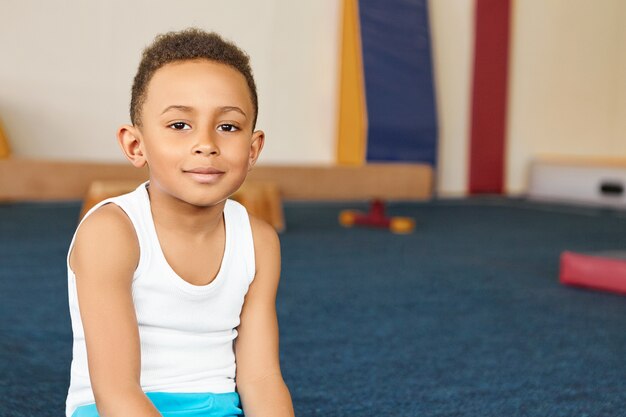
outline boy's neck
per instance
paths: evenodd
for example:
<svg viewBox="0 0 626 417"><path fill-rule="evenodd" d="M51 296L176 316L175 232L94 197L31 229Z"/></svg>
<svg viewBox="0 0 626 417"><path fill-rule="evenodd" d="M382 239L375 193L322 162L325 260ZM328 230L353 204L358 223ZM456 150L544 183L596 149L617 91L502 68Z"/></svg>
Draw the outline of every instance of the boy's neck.
<svg viewBox="0 0 626 417"><path fill-rule="evenodd" d="M221 202L213 206L205 207L198 207L170 196L165 196L147 187L148 194L150 199L150 206L154 223L160 228L164 228L177 234L183 234L193 237L200 238L212 235L222 224L223 212L226 201Z"/></svg>

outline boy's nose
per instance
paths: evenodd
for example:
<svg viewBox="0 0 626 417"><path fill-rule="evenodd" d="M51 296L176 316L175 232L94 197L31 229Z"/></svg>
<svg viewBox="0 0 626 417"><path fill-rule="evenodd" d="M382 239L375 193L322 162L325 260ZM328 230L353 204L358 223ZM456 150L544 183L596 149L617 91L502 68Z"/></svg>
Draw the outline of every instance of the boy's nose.
<svg viewBox="0 0 626 417"><path fill-rule="evenodd" d="M215 155L219 155L219 149L215 141L212 137L210 133L199 136L197 142L194 146L193 151L194 154Z"/></svg>

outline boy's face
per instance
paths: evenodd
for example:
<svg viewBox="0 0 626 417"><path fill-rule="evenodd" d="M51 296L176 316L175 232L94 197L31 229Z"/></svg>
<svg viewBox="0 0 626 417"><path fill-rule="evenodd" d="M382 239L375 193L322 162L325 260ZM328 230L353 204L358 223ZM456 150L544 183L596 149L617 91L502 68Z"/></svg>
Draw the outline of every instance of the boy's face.
<svg viewBox="0 0 626 417"><path fill-rule="evenodd" d="M141 127L136 129L137 145L150 170L151 192L164 193L196 206L210 206L222 202L238 189L258 157L264 143L264 135L262 131L253 132L254 110L245 77L236 70L226 65L206 60L195 60L167 64L155 72L148 85L146 99L141 111Z"/></svg>

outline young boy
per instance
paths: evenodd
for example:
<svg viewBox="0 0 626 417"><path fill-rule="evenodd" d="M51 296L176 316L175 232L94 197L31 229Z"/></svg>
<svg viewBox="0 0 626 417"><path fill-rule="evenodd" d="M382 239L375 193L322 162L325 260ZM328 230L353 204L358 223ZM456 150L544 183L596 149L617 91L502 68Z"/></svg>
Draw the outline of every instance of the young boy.
<svg viewBox="0 0 626 417"><path fill-rule="evenodd" d="M130 114L132 123L118 129L118 140L125 155L135 167L149 166L149 181L128 194L101 202L85 216L75 235L68 256L69 303L74 335L73 359L66 411L67 417L118 416L147 417L158 416L233 416L264 417L294 416L291 398L280 372L275 298L280 274L279 242L273 227L248 215L243 207L227 198L241 186L264 146L264 132L255 129L258 108L256 89L246 54L214 33L192 29L160 35L145 51L133 84Z"/></svg>

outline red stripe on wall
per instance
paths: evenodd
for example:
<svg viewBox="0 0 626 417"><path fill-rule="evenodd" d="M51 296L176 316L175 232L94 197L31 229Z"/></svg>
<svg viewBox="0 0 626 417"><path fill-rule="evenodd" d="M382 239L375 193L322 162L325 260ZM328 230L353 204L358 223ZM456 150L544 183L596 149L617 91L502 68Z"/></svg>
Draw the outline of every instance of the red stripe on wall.
<svg viewBox="0 0 626 417"><path fill-rule="evenodd" d="M471 124L469 178L469 190L470 194L491 193L502 193L504 188L505 137L508 69L510 13L511 0L476 0L475 27L475 45Z"/></svg>

